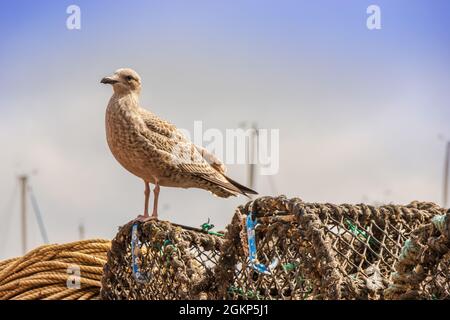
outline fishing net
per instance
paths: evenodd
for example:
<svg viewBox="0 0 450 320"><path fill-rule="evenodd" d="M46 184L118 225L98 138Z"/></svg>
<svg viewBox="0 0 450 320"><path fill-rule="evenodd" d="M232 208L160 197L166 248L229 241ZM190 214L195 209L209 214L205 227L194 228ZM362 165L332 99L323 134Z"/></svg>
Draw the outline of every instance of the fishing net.
<svg viewBox="0 0 450 320"><path fill-rule="evenodd" d="M208 227L204 230L178 226L167 222L152 220L148 222L135 224L131 222L122 227L112 242L111 249L108 255L108 262L105 266L103 275L101 295L103 299L125 299L129 300L150 299L208 299L208 291L213 281L213 270L217 263L222 242L221 236L208 231Z"/></svg>
<svg viewBox="0 0 450 320"><path fill-rule="evenodd" d="M133 223L128 224L121 229L112 243L102 282L102 299L344 299L449 299L450 260L449 245L449 212L432 203L413 202L406 206L390 205L377 206L306 203L297 198L289 199L281 197L261 197L238 208L224 236L209 233L204 230L182 227L160 221L151 221L133 228L138 241L132 241Z"/></svg>
<svg viewBox="0 0 450 320"><path fill-rule="evenodd" d="M389 285L402 249L413 230L424 224L429 223L432 217L442 214L446 211L432 203L414 202L406 206L387 205L378 207L363 205L342 205L305 203L299 199L264 197L239 207L228 230L221 260L218 265L226 270L217 270L218 296L230 299L383 299L385 290ZM258 224L255 228L256 260L250 259L246 221L249 215L253 215ZM257 266L264 266L263 271ZM447 266L442 264L441 269Z"/></svg>

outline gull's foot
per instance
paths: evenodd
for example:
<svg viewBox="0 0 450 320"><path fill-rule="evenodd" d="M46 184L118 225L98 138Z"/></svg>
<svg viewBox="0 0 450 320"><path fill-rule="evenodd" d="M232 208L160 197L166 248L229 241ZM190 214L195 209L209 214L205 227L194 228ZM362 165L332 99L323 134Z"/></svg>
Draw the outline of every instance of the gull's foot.
<svg viewBox="0 0 450 320"><path fill-rule="evenodd" d="M140 222L142 223L147 222L153 220L158 220L157 217L152 215L153 216L137 215L139 216L132 221L135 222Z"/></svg>

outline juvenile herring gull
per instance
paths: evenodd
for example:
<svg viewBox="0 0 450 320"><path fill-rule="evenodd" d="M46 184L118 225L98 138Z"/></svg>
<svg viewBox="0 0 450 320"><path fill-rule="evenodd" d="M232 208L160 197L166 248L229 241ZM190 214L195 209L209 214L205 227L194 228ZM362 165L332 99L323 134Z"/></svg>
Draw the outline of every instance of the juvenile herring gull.
<svg viewBox="0 0 450 320"><path fill-rule="evenodd" d="M116 71L113 75L102 79L100 83L111 84L114 92L108 104L106 112L106 135L109 148L116 159L124 168L144 181L145 187L145 197L144 214L138 216L137 220L144 221L151 219L157 219L158 201L160 186L184 188L199 188L209 191L217 196L226 198L240 194L257 194L256 192L234 181L225 175L225 166L218 158L203 148L195 145L188 139L172 124L158 117L151 112L142 108L139 102L139 96L141 88L141 78L133 69L122 68ZM149 183L154 184L154 201L152 217L149 216L148 210L150 191Z"/></svg>

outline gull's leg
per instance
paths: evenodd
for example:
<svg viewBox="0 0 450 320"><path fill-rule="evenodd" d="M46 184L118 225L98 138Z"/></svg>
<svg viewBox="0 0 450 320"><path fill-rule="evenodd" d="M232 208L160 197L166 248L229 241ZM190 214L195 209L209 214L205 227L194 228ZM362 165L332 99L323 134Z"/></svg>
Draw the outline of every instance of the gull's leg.
<svg viewBox="0 0 450 320"><path fill-rule="evenodd" d="M160 188L159 183L157 179L155 179L155 186L153 191L154 193L154 205L153 210L152 217L156 219L158 218L158 211L157 213L158 205L158 201Z"/></svg>
<svg viewBox="0 0 450 320"><path fill-rule="evenodd" d="M145 190L144 192L145 198L144 213L144 217L147 218L149 216L148 209L150 193L150 190L149 183L145 181Z"/></svg>
<svg viewBox="0 0 450 320"><path fill-rule="evenodd" d="M154 216L150 217L149 214L148 210L150 194L150 189L149 182L145 181L144 180L145 188L144 194L145 196L144 213L143 215L139 215L135 220L136 221L144 222L149 220L154 219Z"/></svg>

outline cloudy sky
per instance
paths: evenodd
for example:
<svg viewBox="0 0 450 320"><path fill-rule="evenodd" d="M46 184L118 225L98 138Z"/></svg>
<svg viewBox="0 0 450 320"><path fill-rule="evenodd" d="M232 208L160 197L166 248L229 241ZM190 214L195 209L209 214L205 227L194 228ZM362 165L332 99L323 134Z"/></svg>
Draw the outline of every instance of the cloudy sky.
<svg viewBox="0 0 450 320"><path fill-rule="evenodd" d="M0 259L21 254L17 174L31 172L30 182L39 203L51 243L78 240L78 225L84 223L87 237L112 238L119 227L143 211L143 183L120 167L107 148L104 130L104 113L112 88L99 84L100 79L120 67L133 67L143 78L142 105L180 127L191 130L195 121L203 121L203 128L232 129L244 121L257 122L260 128L280 129L280 170L271 178L258 175L255 188L263 195L281 193L311 202L384 202L407 203L414 199L440 202L445 142L437 136L450 137L450 2L444 0L350 1L218 1L195 0L183 1L2 1L0 13ZM209 219L221 229L228 223L237 205L246 202L245 198L219 199L202 190L183 190L163 188L160 197L160 217L179 223L197 226ZM71 3L81 7L81 30L68 30L66 9ZM366 9L371 3L381 7L381 30L368 30ZM29 210L29 249L42 243L33 210ZM229 176L246 183L246 165L231 165Z"/></svg>

